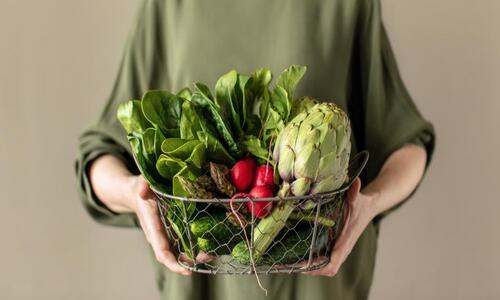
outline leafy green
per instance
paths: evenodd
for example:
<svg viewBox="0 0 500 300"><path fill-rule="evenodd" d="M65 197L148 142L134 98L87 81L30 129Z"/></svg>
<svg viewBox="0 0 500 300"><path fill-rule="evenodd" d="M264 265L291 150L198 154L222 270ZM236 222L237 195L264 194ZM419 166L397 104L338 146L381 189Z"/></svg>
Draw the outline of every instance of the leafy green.
<svg viewBox="0 0 500 300"><path fill-rule="evenodd" d="M289 98L291 103L295 90L296 86L300 80L303 76L306 70L305 66L296 65L292 65L281 73L277 80L276 86L283 88L286 92Z"/></svg>
<svg viewBox="0 0 500 300"><path fill-rule="evenodd" d="M238 112L241 116L240 123L240 127L243 129L246 123L247 116L251 113L253 107L250 102L252 102L250 98L246 96L247 91L246 87L250 82L251 77L247 75L238 74L237 83L235 87L235 98L238 104L239 108L240 108ZM245 133L244 131L240 136L244 135Z"/></svg>
<svg viewBox="0 0 500 300"><path fill-rule="evenodd" d="M206 159L206 148L204 144L202 143L198 143L194 148L190 155L186 161L188 164L200 170L201 170Z"/></svg>
<svg viewBox="0 0 500 300"><path fill-rule="evenodd" d="M199 140L203 142L206 148L208 159L210 161L227 165L233 165L236 161L217 138L205 131L199 131L197 134Z"/></svg>
<svg viewBox="0 0 500 300"><path fill-rule="evenodd" d="M232 130L238 137L244 134L241 124L241 117L244 117L242 113L242 103L239 102L236 95L236 90L238 79L238 72L232 70L227 73L221 76L216 83L215 88L215 93L216 95L215 102L219 108L222 116L225 120L229 120Z"/></svg>
<svg viewBox="0 0 500 300"><path fill-rule="evenodd" d="M153 130L155 130L154 141L154 147L155 157L157 161L162 152L161 147L162 144L165 139L166 139L161 130L157 127Z"/></svg>
<svg viewBox="0 0 500 300"><path fill-rule="evenodd" d="M178 96L167 91L149 91L144 94L141 104L142 106L143 113L147 120L160 128L166 137L175 137L180 135L179 130L179 124L181 117L183 99Z"/></svg>
<svg viewBox="0 0 500 300"><path fill-rule="evenodd" d="M272 109L273 108L279 114L282 120L288 120L290 113L292 105L292 101L289 98L287 93L285 89L280 86L276 86L271 95L270 104Z"/></svg>
<svg viewBox="0 0 500 300"><path fill-rule="evenodd" d="M200 140L189 140L177 138L169 138L164 140L161 148L164 153L159 158L156 166L161 175L166 178L171 179L182 169L187 166L188 166L193 173L200 173L202 166L205 161L205 153L206 147Z"/></svg>
<svg viewBox="0 0 500 300"><path fill-rule="evenodd" d="M178 147L172 148L169 141L173 139L166 139L163 144L162 146L165 145L162 149L166 154L176 157L182 160L185 160L190 157L191 154L197 145L199 145L201 142L197 140L183 140L186 141L182 144L179 144ZM182 140L180 139L175 139L178 140Z"/></svg>
<svg viewBox="0 0 500 300"><path fill-rule="evenodd" d="M240 145L241 149L245 152L248 152L260 160L259 163L263 163L268 161L271 163L273 163L271 159L270 160L269 152L265 145L260 139L255 136L250 135L245 137L245 139L240 141Z"/></svg>
<svg viewBox="0 0 500 300"><path fill-rule="evenodd" d="M268 93L264 93L260 105L260 116L263 122L262 129L262 139L267 146L271 148L274 144L275 138L288 122L290 118L293 102L293 96L297 84L305 73L306 69L304 66L292 65L281 73L272 92Z"/></svg>
<svg viewBox="0 0 500 300"><path fill-rule="evenodd" d="M189 87L185 87L183 88L177 92L177 96L184 100L189 101L190 98L192 93Z"/></svg>
<svg viewBox="0 0 500 300"><path fill-rule="evenodd" d="M185 101L182 106L182 110L183 108L180 124L180 137L184 139L197 139L197 131L204 131L216 136L217 132L214 126L208 120L205 115L201 112L202 108L198 105L189 101Z"/></svg>
<svg viewBox="0 0 500 300"><path fill-rule="evenodd" d="M214 124L219 136L224 143L228 147L228 151L234 156L238 158L242 156L241 150L239 149L233 136L229 125L226 120L221 114L218 107L214 102L201 92L196 92L192 95L191 102L194 104L199 106L208 117L210 121Z"/></svg>
<svg viewBox="0 0 500 300"><path fill-rule="evenodd" d="M153 186L159 190L165 192L171 192L170 190L171 186L162 178L156 169L155 164L156 159L155 157L156 153L150 149L155 147L150 145L155 143L150 141L150 133L145 136L139 132L134 132L130 134L129 133L128 138L134 158L139 169L139 170L149 184Z"/></svg>
<svg viewBox="0 0 500 300"><path fill-rule="evenodd" d="M161 176L167 179L168 179L172 180L176 174L180 171L185 167L186 167L186 163L183 161L177 158L165 154L161 154L159 158L156 163L156 168Z"/></svg>
<svg viewBox="0 0 500 300"><path fill-rule="evenodd" d="M135 132L142 132L149 128L153 125L144 117L140 100L131 100L127 102L120 104L117 111L117 117L128 134Z"/></svg>

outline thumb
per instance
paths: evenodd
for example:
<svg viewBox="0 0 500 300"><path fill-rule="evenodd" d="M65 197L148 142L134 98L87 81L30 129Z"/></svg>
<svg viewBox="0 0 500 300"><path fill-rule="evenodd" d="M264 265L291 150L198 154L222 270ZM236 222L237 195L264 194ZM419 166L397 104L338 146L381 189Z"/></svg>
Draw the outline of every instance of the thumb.
<svg viewBox="0 0 500 300"><path fill-rule="evenodd" d="M356 198L360 191L361 187L361 181L359 177L356 177L347 193L347 202L351 202L352 201Z"/></svg>

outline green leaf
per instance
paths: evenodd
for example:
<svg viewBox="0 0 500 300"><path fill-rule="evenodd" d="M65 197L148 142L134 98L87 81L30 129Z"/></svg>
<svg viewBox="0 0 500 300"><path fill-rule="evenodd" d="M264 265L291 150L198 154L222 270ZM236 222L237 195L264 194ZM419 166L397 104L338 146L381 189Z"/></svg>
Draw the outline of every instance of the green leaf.
<svg viewBox="0 0 500 300"><path fill-rule="evenodd" d="M162 154L156 163L156 168L161 176L166 179L171 179L181 170L186 166L185 162L177 158L169 156L165 154Z"/></svg>
<svg viewBox="0 0 500 300"><path fill-rule="evenodd" d="M117 117L120 122L128 134L134 132L144 132L148 128L152 127L152 124L145 118L142 109L140 100L130 100L130 101L120 104L117 111Z"/></svg>
<svg viewBox="0 0 500 300"><path fill-rule="evenodd" d="M239 110L236 112L240 118L240 122L239 127L241 130L239 137L244 135L243 129L246 123L247 115L252 113L253 108L252 103L246 103L250 101L250 98L246 96L246 85L249 84L250 76L238 74L236 87L235 88L235 98L234 98L237 104L232 106L238 106Z"/></svg>
<svg viewBox="0 0 500 300"><path fill-rule="evenodd" d="M200 131L197 133L199 140L203 142L206 148L206 154L209 161L210 161L227 165L232 165L237 161L229 153L222 144L219 140L209 133L204 131Z"/></svg>
<svg viewBox="0 0 500 300"><path fill-rule="evenodd" d="M246 135L253 135L257 136L259 134L260 130L262 127L262 123L260 117L254 114L250 114L252 115L248 115L246 123L245 130Z"/></svg>
<svg viewBox="0 0 500 300"><path fill-rule="evenodd" d="M277 80L276 86L282 87L286 92L291 102L293 98L296 87L298 83L305 73L307 67L298 65L293 65L283 71L279 76Z"/></svg>
<svg viewBox="0 0 500 300"><path fill-rule="evenodd" d="M161 177L156 169L154 160L150 160L150 159L145 150L145 149L150 148L146 145L144 145L144 139L142 133L134 133L128 135L128 139L131 146L132 153L135 160L138 168L141 173L149 185L153 186L157 189L163 192L171 193L170 187Z"/></svg>
<svg viewBox="0 0 500 300"><path fill-rule="evenodd" d="M161 130L157 127L155 129L154 143L155 159L156 161L162 153L161 147L164 140L166 139Z"/></svg>
<svg viewBox="0 0 500 300"><path fill-rule="evenodd" d="M210 90L209 87L202 83L198 83L200 82L196 83L195 82L195 86L198 92L199 92L203 95L213 103L214 99Z"/></svg>
<svg viewBox="0 0 500 300"><path fill-rule="evenodd" d="M270 159L269 152L265 145L260 139L255 136L245 136L247 137L243 140L239 142L241 147L243 151L248 152L254 156L260 159L259 163L264 163L262 162L268 161L274 165L273 161Z"/></svg>
<svg viewBox="0 0 500 300"><path fill-rule="evenodd" d="M241 155L241 151L238 147L233 136L229 125L226 121L222 116L219 110L215 104L208 98L204 95L196 91L191 98L192 103L199 106L207 116L210 121L214 124L219 136L228 148L229 152L234 156L239 158Z"/></svg>
<svg viewBox="0 0 500 300"><path fill-rule="evenodd" d="M193 151L194 151L195 147L201 143L199 140L190 140L176 148L170 151L163 151L170 156L184 160L188 159Z"/></svg>
<svg viewBox="0 0 500 300"><path fill-rule="evenodd" d="M174 138L168 138L164 140L161 146L161 149L163 153L169 153L180 147L189 141L188 139Z"/></svg>
<svg viewBox="0 0 500 300"><path fill-rule="evenodd" d="M251 77L249 83L246 87L249 98L257 99L267 90L272 79L272 72L268 69L263 68L254 72Z"/></svg>
<svg viewBox="0 0 500 300"><path fill-rule="evenodd" d="M238 75L236 71L232 70L227 73L221 76L216 83L215 87L215 91L216 97L215 102L219 108L221 113L225 120L229 120L233 130L233 132L239 136L243 135L244 133L241 125L242 123L241 119L242 105L236 95L236 90L238 78Z"/></svg>
<svg viewBox="0 0 500 300"><path fill-rule="evenodd" d="M190 195L189 193L185 191L182 187L182 185L179 181L178 177L181 176L185 177L193 181L197 179L197 177L187 165L186 165L176 173L173 179L173 194L174 196L185 197L189 197ZM192 203L194 202L189 202Z"/></svg>
<svg viewBox="0 0 500 300"><path fill-rule="evenodd" d="M279 132L284 129L285 125L285 124L279 113L275 111L272 107L268 107L268 113L267 118L263 126L263 141L265 141L269 146L269 142L273 141L272 143L273 145ZM271 147L272 149L272 144Z"/></svg>
<svg viewBox="0 0 500 300"><path fill-rule="evenodd" d="M142 109L145 116L149 121L161 129L165 136L170 137L174 134L178 135L178 130L181 116L182 98L167 91L147 91L143 97L142 102Z"/></svg>
<svg viewBox="0 0 500 300"><path fill-rule="evenodd" d="M190 97L191 97L192 93L189 87L185 87L183 88L177 92L177 96L181 98L186 101L189 101Z"/></svg>
<svg viewBox="0 0 500 300"><path fill-rule="evenodd" d="M217 135L217 132L213 125L209 122L204 114L199 111L203 109L201 107L197 107L198 105L189 101L185 101L182 106L182 110L183 108L180 124L180 137L184 139L197 139L197 132L201 130L206 131L213 135Z"/></svg>
<svg viewBox="0 0 500 300"><path fill-rule="evenodd" d="M193 166L201 170L205 161L206 148L204 144L202 143L198 143L200 144L196 145L188 159L186 161L188 164Z"/></svg>
<svg viewBox="0 0 500 300"><path fill-rule="evenodd" d="M291 102L285 89L279 86L276 86L271 95L270 105L274 108L276 112L278 112L281 117L283 120L287 120L290 114L291 108Z"/></svg>
<svg viewBox="0 0 500 300"><path fill-rule="evenodd" d="M142 137L143 152L146 157L153 167L156 160L156 153L155 142L156 130L153 128L148 128L143 132Z"/></svg>

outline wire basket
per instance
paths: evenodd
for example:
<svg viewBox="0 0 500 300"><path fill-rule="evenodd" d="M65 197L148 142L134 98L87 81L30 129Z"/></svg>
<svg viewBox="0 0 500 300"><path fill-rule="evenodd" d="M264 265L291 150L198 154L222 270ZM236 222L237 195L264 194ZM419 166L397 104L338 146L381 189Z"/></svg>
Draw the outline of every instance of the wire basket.
<svg viewBox="0 0 500 300"><path fill-rule="evenodd" d="M197 199L173 196L152 188L158 199L158 205L168 237L180 264L184 267L195 272L210 274L296 273L318 269L329 263L331 249L342 228L344 220L344 195L366 164L369 156L367 151L361 151L351 159L348 170L348 182L335 191L298 197L275 198L205 199ZM255 258L254 238L259 232L258 222L262 221L253 214L257 205L270 205L275 206L290 205L294 208L289 217L281 223L282 228L263 253L258 253L258 260L249 261L247 254L252 253ZM243 228L230 209L231 204L239 211L243 210Z"/></svg>

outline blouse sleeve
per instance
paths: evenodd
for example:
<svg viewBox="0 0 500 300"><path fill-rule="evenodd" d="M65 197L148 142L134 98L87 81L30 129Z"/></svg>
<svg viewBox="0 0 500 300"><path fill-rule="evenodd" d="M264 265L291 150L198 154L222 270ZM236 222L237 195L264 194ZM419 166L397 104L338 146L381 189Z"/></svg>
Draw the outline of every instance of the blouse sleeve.
<svg viewBox="0 0 500 300"><path fill-rule="evenodd" d="M431 160L434 148L435 136L433 125L421 115L402 81L394 55L384 26L382 22L379 1L370 0L361 12L358 40L355 49L355 80L359 81L356 90L353 94L356 99L349 109L353 116L353 124L356 141L359 149L367 149L370 153L370 157L363 180L367 182L373 180L377 175L386 159L397 149L408 143L416 144L424 147L427 153L426 171ZM403 203L403 202L375 218L376 223Z"/></svg>
<svg viewBox="0 0 500 300"><path fill-rule="evenodd" d="M141 6L128 37L116 80L109 99L97 121L83 132L79 138L79 148L76 164L77 186L83 205L92 218L100 223L117 226L137 226L138 222L134 214L119 214L112 211L103 204L96 196L90 183L88 172L88 168L91 162L100 156L106 154L111 154L121 159L133 173L138 173L131 155L129 144L126 137L126 133L119 123L116 117L116 111L119 104L132 99L139 99L145 90L156 88L161 89L166 81L164 77L162 52L159 48L161 44L159 31L162 27L161 20L157 16L159 1L143 0Z"/></svg>

